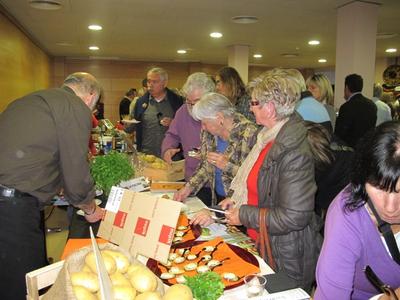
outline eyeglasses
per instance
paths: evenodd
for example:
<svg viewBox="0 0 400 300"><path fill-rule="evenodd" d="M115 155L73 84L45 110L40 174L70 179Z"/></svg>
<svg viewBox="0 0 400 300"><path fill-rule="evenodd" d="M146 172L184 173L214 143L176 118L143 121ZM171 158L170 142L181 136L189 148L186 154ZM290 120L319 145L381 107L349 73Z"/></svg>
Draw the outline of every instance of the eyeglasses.
<svg viewBox="0 0 400 300"><path fill-rule="evenodd" d="M255 101L251 101L249 102L250 106L256 106L260 105L260 101L256 100Z"/></svg>
<svg viewBox="0 0 400 300"><path fill-rule="evenodd" d="M193 107L196 103L197 102L201 99L199 98L195 99L190 101L186 98L185 102L188 106Z"/></svg>

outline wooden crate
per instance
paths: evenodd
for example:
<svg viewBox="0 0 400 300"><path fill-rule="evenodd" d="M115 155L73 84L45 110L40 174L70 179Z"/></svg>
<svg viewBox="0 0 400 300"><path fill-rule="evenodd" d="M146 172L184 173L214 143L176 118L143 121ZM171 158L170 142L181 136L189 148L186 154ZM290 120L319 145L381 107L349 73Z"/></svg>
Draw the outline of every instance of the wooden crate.
<svg viewBox="0 0 400 300"><path fill-rule="evenodd" d="M173 161L171 165L168 165L168 168L164 170L162 169L158 169L152 168L148 165L144 168L143 172L143 176L150 178L152 180L165 181L174 182L185 179L184 178L185 163L184 159L179 161Z"/></svg>
<svg viewBox="0 0 400 300"><path fill-rule="evenodd" d="M42 298L39 295L39 291L43 289L52 285L55 281L59 272L64 265L64 261L59 261L59 262L52 264L42 268L38 269L26 274L27 298L27 300L37 300Z"/></svg>

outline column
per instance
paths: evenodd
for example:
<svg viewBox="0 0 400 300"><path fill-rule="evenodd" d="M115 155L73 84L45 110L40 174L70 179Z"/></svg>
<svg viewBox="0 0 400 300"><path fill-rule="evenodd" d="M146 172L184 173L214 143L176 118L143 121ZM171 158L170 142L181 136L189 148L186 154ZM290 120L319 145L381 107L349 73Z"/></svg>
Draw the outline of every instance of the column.
<svg viewBox="0 0 400 300"><path fill-rule="evenodd" d="M344 81L346 76L353 73L357 73L363 77L364 84L363 93L366 97L371 98L372 96L375 73L376 41L378 10L380 4L369 1L352 1L337 8L337 27L336 50L335 87L335 97L334 102L337 109L344 101Z"/></svg>
<svg viewBox="0 0 400 300"><path fill-rule="evenodd" d="M228 66L232 67L236 69L240 75L244 83L247 84L248 80L249 52L249 46L247 45L231 45L233 46L229 46L228 61Z"/></svg>

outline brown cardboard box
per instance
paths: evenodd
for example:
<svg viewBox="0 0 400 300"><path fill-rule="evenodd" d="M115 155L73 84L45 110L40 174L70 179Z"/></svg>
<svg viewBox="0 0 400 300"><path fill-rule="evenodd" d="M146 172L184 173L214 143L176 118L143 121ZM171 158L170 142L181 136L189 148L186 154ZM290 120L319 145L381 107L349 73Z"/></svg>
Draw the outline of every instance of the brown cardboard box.
<svg viewBox="0 0 400 300"><path fill-rule="evenodd" d="M163 198L161 194L143 193L139 193L124 189L113 187L110 193L106 208L106 213L102 221L97 235L102 238L120 246L131 253L134 257L139 254L164 262L167 261L175 230L181 209L183 203Z"/></svg>
<svg viewBox="0 0 400 300"><path fill-rule="evenodd" d="M143 173L143 176L147 177L152 180L165 181L169 181L171 182L183 180L185 175L184 173L185 167L185 160L181 160L179 161L173 161L171 165L168 165L167 169L158 169L152 168L149 164L145 166Z"/></svg>

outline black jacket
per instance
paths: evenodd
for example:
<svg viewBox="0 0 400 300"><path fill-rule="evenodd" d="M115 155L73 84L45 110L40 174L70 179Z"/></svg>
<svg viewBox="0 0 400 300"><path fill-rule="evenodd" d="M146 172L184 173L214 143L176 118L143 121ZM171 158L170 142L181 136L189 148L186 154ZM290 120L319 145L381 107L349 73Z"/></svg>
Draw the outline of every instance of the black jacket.
<svg viewBox="0 0 400 300"><path fill-rule="evenodd" d="M336 121L335 130L335 135L345 142L348 146L355 147L360 138L364 136L366 132L375 127L377 116L377 108L373 101L365 97L361 94L357 94L352 97L340 107L339 114Z"/></svg>

